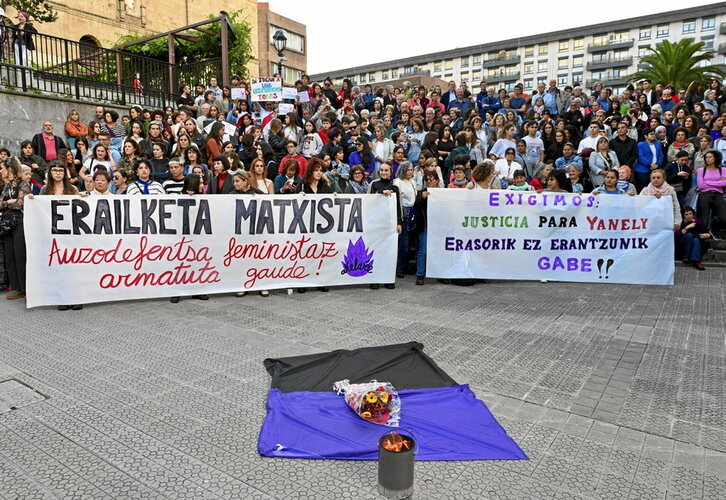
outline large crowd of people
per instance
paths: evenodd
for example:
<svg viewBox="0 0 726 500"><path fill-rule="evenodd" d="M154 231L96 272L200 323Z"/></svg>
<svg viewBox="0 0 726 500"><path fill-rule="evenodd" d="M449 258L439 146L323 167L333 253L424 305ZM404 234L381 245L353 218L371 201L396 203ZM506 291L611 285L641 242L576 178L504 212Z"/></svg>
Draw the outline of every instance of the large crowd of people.
<svg viewBox="0 0 726 500"><path fill-rule="evenodd" d="M250 85L235 75L229 85L219 85L215 77L205 84L181 85L176 107L145 109L137 105L123 113L97 105L94 116L85 116L71 108L64 125L43 121L39 133L21 142L18 152L0 148L2 184L0 231L4 248L3 288L9 289L8 300L25 297L25 247L22 210L25 196L53 194L105 196L160 194L212 194L383 193L397 198L399 242L397 279L413 273L419 286L424 284L426 244L426 201L430 189L499 189L529 191L590 192L600 195L669 196L673 199L677 256L701 271L708 241L718 237L725 220L726 154L726 96L720 81L694 82L685 89L644 79L616 94L598 83L591 89L542 82L528 95L520 83L511 92L482 83L478 91L452 81L444 89L439 86L356 86L347 78L338 89L329 78L319 84L304 77L296 83L297 99L284 102L252 102ZM294 111L278 114L281 103Z"/></svg>

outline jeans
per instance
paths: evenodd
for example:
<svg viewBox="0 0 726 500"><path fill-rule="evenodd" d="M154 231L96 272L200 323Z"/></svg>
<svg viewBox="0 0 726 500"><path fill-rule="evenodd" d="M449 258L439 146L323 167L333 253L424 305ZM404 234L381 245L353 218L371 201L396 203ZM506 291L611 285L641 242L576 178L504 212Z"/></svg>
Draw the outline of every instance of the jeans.
<svg viewBox="0 0 726 500"><path fill-rule="evenodd" d="M396 273L403 273L407 268L408 259L409 241L409 235L408 231L403 224L401 233L399 233L398 238L398 251L397 264Z"/></svg>
<svg viewBox="0 0 726 500"><path fill-rule="evenodd" d="M691 233L687 233L681 238L680 245L683 251L683 259L687 259L693 262L700 262L702 259L702 248L701 241L698 237Z"/></svg>
<svg viewBox="0 0 726 500"><path fill-rule="evenodd" d="M697 209L698 217L708 225L712 218L714 219L710 227L711 232L717 236L721 228L721 225L726 222L726 203L723 197L723 193L712 191L706 191L699 194L697 205Z"/></svg>
<svg viewBox="0 0 726 500"><path fill-rule="evenodd" d="M22 215L17 222L17 226L9 233L4 236L5 254L5 260L9 283L14 291L25 291L26 281L26 263L27 259L23 220Z"/></svg>
<svg viewBox="0 0 726 500"><path fill-rule="evenodd" d="M419 233L419 244L416 259L416 264L417 270L416 275L420 277L424 277L426 269L426 254L427 238L427 234L424 230L423 232Z"/></svg>

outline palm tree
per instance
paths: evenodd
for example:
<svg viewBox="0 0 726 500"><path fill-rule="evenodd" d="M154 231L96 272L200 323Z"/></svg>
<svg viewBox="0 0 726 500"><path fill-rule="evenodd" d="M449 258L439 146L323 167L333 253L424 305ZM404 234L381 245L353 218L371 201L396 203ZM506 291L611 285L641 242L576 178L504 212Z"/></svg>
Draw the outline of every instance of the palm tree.
<svg viewBox="0 0 726 500"><path fill-rule="evenodd" d="M649 47L649 54L640 58L641 69L631 76L631 81L636 81L645 78L650 78L653 82L665 85L672 84L677 88L687 88L692 81L699 81L705 83L712 77L723 77L726 73L726 65L707 64L714 59L715 51L701 51L706 43L697 42L692 38L684 38L675 43L665 40L657 45L656 48Z"/></svg>

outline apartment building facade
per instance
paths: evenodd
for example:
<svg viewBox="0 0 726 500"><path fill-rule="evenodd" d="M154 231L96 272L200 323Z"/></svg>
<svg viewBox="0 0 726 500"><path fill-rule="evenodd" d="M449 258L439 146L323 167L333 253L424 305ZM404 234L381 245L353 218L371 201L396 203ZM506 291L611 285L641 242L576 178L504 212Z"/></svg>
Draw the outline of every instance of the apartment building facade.
<svg viewBox="0 0 726 500"><path fill-rule="evenodd" d="M598 81L617 92L624 88L638 68L640 58L648 53L648 47L654 47L663 40L675 42L683 38L692 38L705 43L704 49L716 51L715 63L726 63L726 2L602 23L554 32L449 50L421 56L338 70L311 76L312 81L320 81L328 75L338 84L348 77L358 85L370 84L376 86L418 74L448 81L465 82L477 89L482 80L493 87L511 89L518 82L524 83L525 91L535 88L538 82L555 79L559 85L576 84L589 88Z"/></svg>

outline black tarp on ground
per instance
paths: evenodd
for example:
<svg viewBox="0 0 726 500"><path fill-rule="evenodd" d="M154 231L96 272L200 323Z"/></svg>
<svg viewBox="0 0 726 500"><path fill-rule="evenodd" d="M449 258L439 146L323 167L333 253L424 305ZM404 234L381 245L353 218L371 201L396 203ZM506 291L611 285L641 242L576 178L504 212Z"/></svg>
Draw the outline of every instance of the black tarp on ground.
<svg viewBox="0 0 726 500"><path fill-rule="evenodd" d="M263 364L272 377L271 388L284 392L305 391L331 391L334 382L348 378L351 383L364 383L373 380L390 382L396 390L431 388L458 385L455 381L428 356L423 351L423 344L416 342L364 348L353 350L340 350L324 353L265 360Z"/></svg>

